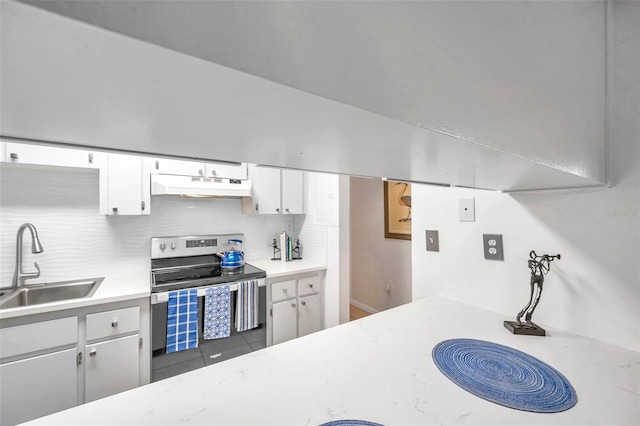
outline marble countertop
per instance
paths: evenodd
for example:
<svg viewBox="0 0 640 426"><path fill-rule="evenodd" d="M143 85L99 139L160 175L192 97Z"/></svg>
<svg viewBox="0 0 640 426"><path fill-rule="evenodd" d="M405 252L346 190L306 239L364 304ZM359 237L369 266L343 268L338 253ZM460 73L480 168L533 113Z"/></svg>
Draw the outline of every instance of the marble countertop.
<svg viewBox="0 0 640 426"><path fill-rule="evenodd" d="M22 316L58 311L127 300L150 297L150 279L149 272L126 273L121 276L115 275L105 277L93 296L28 306L0 310L0 320ZM102 277L80 277L72 279L93 279Z"/></svg>
<svg viewBox="0 0 640 426"><path fill-rule="evenodd" d="M267 274L267 278L274 278L294 274L299 274L318 271L325 270L326 266L318 263L303 259L286 262L269 260L269 259L258 259L254 260L247 260L248 263L260 269L265 270Z"/></svg>
<svg viewBox="0 0 640 426"><path fill-rule="evenodd" d="M236 425L316 425L339 419L361 419L388 425L640 425L640 354L584 337L547 327L548 337L514 336L502 326L506 316L440 297L434 296L297 339L32 421L33 425L161 424ZM578 395L578 404L564 413L540 414L510 409L479 398L463 390L443 376L432 361L432 348L442 340L464 337L482 339L509 346L530 354L558 369L572 384Z"/></svg>

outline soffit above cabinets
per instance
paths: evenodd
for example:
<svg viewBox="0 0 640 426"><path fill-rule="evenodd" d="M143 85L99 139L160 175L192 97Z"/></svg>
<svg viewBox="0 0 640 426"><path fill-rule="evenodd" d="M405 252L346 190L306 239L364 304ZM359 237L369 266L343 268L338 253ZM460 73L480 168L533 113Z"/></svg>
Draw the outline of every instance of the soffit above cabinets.
<svg viewBox="0 0 640 426"><path fill-rule="evenodd" d="M248 162L319 171L506 190L592 186L604 182L604 5L599 2L490 3L484 2L409 2L393 5L388 2L51 2L28 2L93 24L89 25L23 4L3 1L2 135L143 152ZM137 38L124 37L94 25Z"/></svg>

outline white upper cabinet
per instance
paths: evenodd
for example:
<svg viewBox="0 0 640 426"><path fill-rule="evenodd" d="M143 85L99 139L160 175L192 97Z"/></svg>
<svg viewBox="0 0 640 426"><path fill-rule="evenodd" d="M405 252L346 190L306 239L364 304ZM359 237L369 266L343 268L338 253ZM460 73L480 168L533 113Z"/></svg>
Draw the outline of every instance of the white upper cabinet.
<svg viewBox="0 0 640 426"><path fill-rule="evenodd" d="M254 165L249 165L249 178L252 182L253 188L253 196L249 199L243 199L243 213L248 214L256 213L260 214L304 214L304 174L302 171L288 170L283 170L275 168L261 167Z"/></svg>
<svg viewBox="0 0 640 426"><path fill-rule="evenodd" d="M156 173L163 174L190 176L197 176L215 178L239 179L243 180L247 179L247 163L207 163L195 160L188 160L154 157L145 157L144 162L144 166L145 172L152 174Z"/></svg>
<svg viewBox="0 0 640 426"><path fill-rule="evenodd" d="M238 179L242 180L247 179L248 174L247 169L247 163L205 163L205 176L212 178L219 178Z"/></svg>
<svg viewBox="0 0 640 426"><path fill-rule="evenodd" d="M3 162L18 164L27 164L48 166L81 167L87 168L91 166L91 156L89 151L81 149L76 149L42 145L17 143L11 142L3 142L0 148L3 152L1 157Z"/></svg>
<svg viewBox="0 0 640 426"><path fill-rule="evenodd" d="M149 174L155 174L153 173L165 174L191 176L202 176L204 172L204 166L202 162L198 162L186 160L164 158L146 157L143 159L145 171Z"/></svg>
<svg viewBox="0 0 640 426"><path fill-rule="evenodd" d="M101 213L111 215L145 215L149 214L150 196L149 191L143 192L142 177L142 157L135 155L108 153L108 172L105 174L101 174L101 179L107 179L106 183L108 196L106 208L101 205Z"/></svg>

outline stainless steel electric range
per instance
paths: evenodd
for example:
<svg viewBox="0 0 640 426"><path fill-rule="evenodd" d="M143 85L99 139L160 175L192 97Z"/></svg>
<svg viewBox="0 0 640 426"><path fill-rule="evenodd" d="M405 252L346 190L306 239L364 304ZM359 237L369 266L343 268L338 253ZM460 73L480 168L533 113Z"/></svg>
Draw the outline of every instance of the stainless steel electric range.
<svg viewBox="0 0 640 426"><path fill-rule="evenodd" d="M221 266L222 242L233 239L244 240L243 234L220 234L171 237L156 237L151 239L151 310L152 358L152 381L156 381L264 348L266 344L266 272L246 263L240 268L225 268ZM176 352L166 353L166 345L168 302L170 292L184 289L197 289L198 301L198 348ZM203 334L204 310L204 301L207 288L224 285L230 286L231 316L230 320L231 330L230 337L212 340L204 340ZM236 333L234 323L237 283L249 280L258 280L259 295L258 314L258 328Z"/></svg>

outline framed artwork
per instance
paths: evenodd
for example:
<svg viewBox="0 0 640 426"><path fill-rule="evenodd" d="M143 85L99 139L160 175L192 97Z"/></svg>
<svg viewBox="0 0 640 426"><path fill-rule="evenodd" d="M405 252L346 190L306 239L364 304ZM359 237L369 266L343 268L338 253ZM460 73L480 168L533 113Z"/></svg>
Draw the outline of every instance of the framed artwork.
<svg viewBox="0 0 640 426"><path fill-rule="evenodd" d="M384 214L385 238L389 238L411 240L411 185L407 183L402 182L384 181Z"/></svg>

